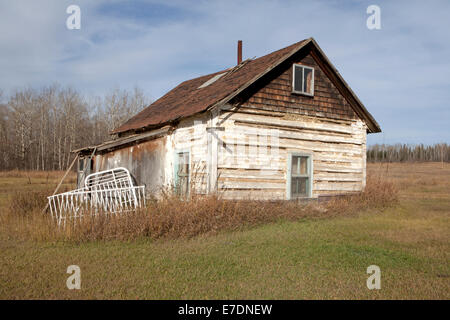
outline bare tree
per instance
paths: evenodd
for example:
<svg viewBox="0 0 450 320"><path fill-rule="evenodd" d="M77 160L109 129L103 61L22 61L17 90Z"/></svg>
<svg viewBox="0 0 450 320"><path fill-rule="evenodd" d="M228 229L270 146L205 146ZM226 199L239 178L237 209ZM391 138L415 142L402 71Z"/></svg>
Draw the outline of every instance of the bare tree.
<svg viewBox="0 0 450 320"><path fill-rule="evenodd" d="M118 88L115 89L105 96L104 103L107 122L107 127L109 132L110 132L119 126L124 122L144 108L148 103L148 99L144 95L142 90L136 87L135 87L131 93L125 90L122 90Z"/></svg>
<svg viewBox="0 0 450 320"><path fill-rule="evenodd" d="M67 167L73 156L71 150L84 146L100 143L105 140L111 138L109 133L115 128L146 106L150 102L139 88L135 88L131 91L115 89L103 97L86 97L73 88L54 85L39 89L25 88L14 91L7 99L2 99L3 95L0 90L0 170L11 169L61 170Z"/></svg>
<svg viewBox="0 0 450 320"><path fill-rule="evenodd" d="M415 145L397 144L393 145L377 144L367 147L367 161L378 162L402 162L421 161L419 162L427 161L442 162L442 163L450 161L450 146L445 143L440 143L438 144L426 146L422 144Z"/></svg>

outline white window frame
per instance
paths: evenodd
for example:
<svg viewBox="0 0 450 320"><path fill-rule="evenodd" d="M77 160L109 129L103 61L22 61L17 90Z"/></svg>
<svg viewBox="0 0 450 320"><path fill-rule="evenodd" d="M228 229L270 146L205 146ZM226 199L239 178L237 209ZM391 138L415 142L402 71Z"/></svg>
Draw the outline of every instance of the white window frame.
<svg viewBox="0 0 450 320"><path fill-rule="evenodd" d="M292 73L292 92L298 94L300 94L308 96L314 96L314 80L315 76L314 69L315 68L307 66L300 64L293 64ZM302 91L295 90L295 71L296 67L300 67L303 68L302 71L302 83L304 84L305 79L304 78L304 70L307 69L312 70L311 91L311 93L307 92L304 92L302 87Z"/></svg>
<svg viewBox="0 0 450 320"><path fill-rule="evenodd" d="M286 196L287 200L302 199L312 198L313 192L312 193L313 187L313 153L297 152L288 152L287 166L286 189ZM305 196L298 196L292 199L291 192L292 167L292 159L294 156L307 157L308 159L308 169L309 173L308 175L309 179L308 194Z"/></svg>

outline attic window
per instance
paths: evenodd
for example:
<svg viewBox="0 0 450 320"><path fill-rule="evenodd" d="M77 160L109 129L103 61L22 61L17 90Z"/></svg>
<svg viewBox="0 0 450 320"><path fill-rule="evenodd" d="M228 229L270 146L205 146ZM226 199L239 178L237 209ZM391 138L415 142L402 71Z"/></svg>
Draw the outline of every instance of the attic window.
<svg viewBox="0 0 450 320"><path fill-rule="evenodd" d="M198 88L198 89L206 87L213 83L219 79L227 73L225 71L224 73L218 74L213 77L205 82L201 85Z"/></svg>
<svg viewBox="0 0 450 320"><path fill-rule="evenodd" d="M301 65L295 64L293 66L293 73L292 92L300 94L308 95L309 96L313 96L314 92L314 68Z"/></svg>

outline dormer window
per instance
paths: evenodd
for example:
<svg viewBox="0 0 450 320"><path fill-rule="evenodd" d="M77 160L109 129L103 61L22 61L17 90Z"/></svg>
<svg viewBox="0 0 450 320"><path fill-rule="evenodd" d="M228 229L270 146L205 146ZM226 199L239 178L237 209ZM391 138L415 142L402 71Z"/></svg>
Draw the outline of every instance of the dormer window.
<svg viewBox="0 0 450 320"><path fill-rule="evenodd" d="M314 92L314 68L305 66L304 65L294 64L293 67L293 75L292 88L292 92L295 93L311 96L313 96Z"/></svg>

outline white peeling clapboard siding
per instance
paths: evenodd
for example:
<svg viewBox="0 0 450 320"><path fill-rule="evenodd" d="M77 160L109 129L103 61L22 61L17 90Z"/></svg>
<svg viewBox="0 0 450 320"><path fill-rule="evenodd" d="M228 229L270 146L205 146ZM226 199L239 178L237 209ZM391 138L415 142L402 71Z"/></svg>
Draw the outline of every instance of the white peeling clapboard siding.
<svg viewBox="0 0 450 320"><path fill-rule="evenodd" d="M172 178L169 184L173 182L173 161L175 152L180 151L189 151L191 164L190 171L191 186L196 193L207 193L207 160L206 156L207 152L207 138L206 133L207 121L206 115L201 115L203 116L192 117L182 120L175 130L171 134L171 146L168 150L170 169L170 174Z"/></svg>
<svg viewBox="0 0 450 320"><path fill-rule="evenodd" d="M218 181L219 188L225 198L286 199L286 189L288 154L292 152L301 152L313 154L313 197L323 194L333 194L358 191L362 190L365 179L365 157L366 127L361 120L332 120L296 115L296 120L286 119L276 113L272 117L270 112L266 111L262 114L250 114L246 112L232 111L225 111L219 116L218 126L224 127L224 131L219 132ZM278 132L278 138L271 138L274 132Z"/></svg>

